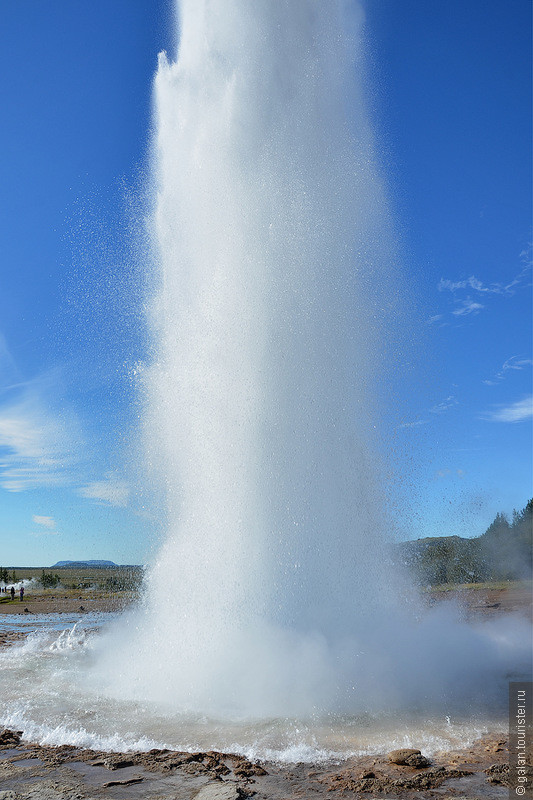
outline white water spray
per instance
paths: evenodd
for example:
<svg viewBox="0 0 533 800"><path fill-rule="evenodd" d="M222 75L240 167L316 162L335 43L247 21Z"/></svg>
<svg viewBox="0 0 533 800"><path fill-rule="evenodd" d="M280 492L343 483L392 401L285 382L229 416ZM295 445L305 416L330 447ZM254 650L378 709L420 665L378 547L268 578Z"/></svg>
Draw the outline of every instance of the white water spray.
<svg viewBox="0 0 533 800"><path fill-rule="evenodd" d="M490 625L466 625L457 608L442 604L428 614L401 600L387 560L382 494L386 491L376 443L386 406L380 401L402 316L394 298L397 285L389 220L365 103L360 5L312 0L182 0L177 63L162 55L156 79L152 230L158 268L150 310L154 358L143 374L146 452L162 495L168 537L147 580L145 603L119 619L104 636L38 634L0 655L1 723L39 741L118 749L161 747L242 752L252 757L299 761L422 745L426 753L465 743L502 722L508 677L528 674L530 629L524 621L504 616Z"/></svg>
<svg viewBox="0 0 533 800"><path fill-rule="evenodd" d="M358 7L344 20L340 4L278 2L195 2L181 4L179 53L176 64L161 55L155 88L156 122L154 154L157 200L153 223L160 273L159 288L150 312L156 361L146 374L147 428L151 458L166 486L168 539L150 579L152 603L148 613L169 688L184 683L194 706L232 695L244 696L248 681L239 665L251 659L271 663L270 674L249 682L249 692L262 707L265 698L284 709L306 683L298 667L279 696L282 660L322 661L328 647L387 602L383 573L375 437L378 416L375 365L384 346L384 320L391 307L389 227L365 104L360 64L354 78L353 59L362 63L361 14ZM172 572L171 601L161 603L157 590ZM287 651L287 634L303 637L292 656ZM329 682L319 669L320 698Z"/></svg>
<svg viewBox="0 0 533 800"><path fill-rule="evenodd" d="M149 576L145 606L134 618L112 691L124 698L151 700L181 712L228 718L294 716L427 707L460 673L469 702L478 701L505 661L501 647L445 614L418 624L409 605L402 607L388 561L376 436L384 409L377 392L390 358L395 295L390 225L365 102L362 12L356 3L344 15L342 3L248 0L183 0L180 7L180 45L176 63L161 55L155 85L154 181L156 198L152 224L158 269L157 290L150 309L155 361L145 372L146 434L151 463L165 492L168 538ZM144 669L147 657L157 658L157 680ZM467 676L479 653L483 655L473 681Z"/></svg>

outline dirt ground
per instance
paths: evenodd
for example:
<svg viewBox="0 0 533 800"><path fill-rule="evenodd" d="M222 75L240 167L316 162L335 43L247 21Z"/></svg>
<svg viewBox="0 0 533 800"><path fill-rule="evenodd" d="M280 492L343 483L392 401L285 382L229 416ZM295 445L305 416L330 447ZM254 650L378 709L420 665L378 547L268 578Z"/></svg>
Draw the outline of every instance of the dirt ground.
<svg viewBox="0 0 533 800"><path fill-rule="evenodd" d="M520 582L512 582L505 586L496 587L469 585L457 587L446 591L435 589L426 593L427 600L430 605L447 600L456 600L464 610L465 614L468 618L488 619L502 614L517 613L533 621L533 600L532 585L530 581L522 581Z"/></svg>
<svg viewBox="0 0 533 800"><path fill-rule="evenodd" d="M27 592L21 602L17 595L13 601L9 600L0 600L0 615L9 614L36 614L120 611L133 601L136 595L126 592L114 594L95 591L90 593L70 594L64 594L60 591L55 594L34 592Z"/></svg>
<svg viewBox="0 0 533 800"><path fill-rule="evenodd" d="M0 614L36 614L120 611L137 599L139 594L131 592L118 592L114 594L95 590L88 590L75 593L60 590L53 592L47 591L35 591L26 593L22 602L17 595L13 601L5 596L0 597ZM469 586L459 587L448 590L434 589L424 593L422 597L429 605L454 599L458 601L468 617L488 618L503 613L517 612L533 619L533 599L531 582L512 582L504 587Z"/></svg>

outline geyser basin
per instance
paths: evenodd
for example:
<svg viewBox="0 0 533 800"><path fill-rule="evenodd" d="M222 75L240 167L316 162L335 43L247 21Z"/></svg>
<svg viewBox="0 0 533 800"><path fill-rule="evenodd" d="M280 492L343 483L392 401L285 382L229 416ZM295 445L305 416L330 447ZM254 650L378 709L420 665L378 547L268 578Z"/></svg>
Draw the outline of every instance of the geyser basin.
<svg viewBox="0 0 533 800"><path fill-rule="evenodd" d="M404 585L400 593L387 557L383 508L386 485L376 445L386 411L384 391L404 323L389 215L365 102L365 66L360 6L315 0L183 0L179 15L180 48L175 62L161 55L155 86L151 232L156 266L148 313L154 351L142 372L143 428L151 479L162 496L167 538L149 575L143 605L127 614L102 637L62 640L34 638L10 653L9 668L1 670L2 722L42 741L119 749L159 746L240 751L249 755L302 760L410 745L430 751L468 741L504 719L506 680L527 672L530 661L527 623L507 619L477 628L463 623L456 609L441 607L426 614Z"/></svg>
<svg viewBox="0 0 533 800"><path fill-rule="evenodd" d="M464 714L446 715L441 710L422 713L407 710L391 712L347 714L308 714L299 718L278 717L236 721L177 711L171 702L147 702L139 698L134 701L111 697L103 692L100 672L95 668L106 641L83 628L84 619L73 630L60 632L42 626L24 642L0 652L0 694L2 698L0 724L23 732L26 739L52 745L68 744L112 751L147 750L154 747L196 751L216 750L243 753L249 757L294 762L344 758L354 754L384 752L396 747L423 746L426 754L463 746L484 733L505 727L504 709L493 709L489 714L481 712L471 718ZM159 662L155 653L150 659L139 653L146 671L157 684ZM123 666L116 652L115 670L120 672Z"/></svg>

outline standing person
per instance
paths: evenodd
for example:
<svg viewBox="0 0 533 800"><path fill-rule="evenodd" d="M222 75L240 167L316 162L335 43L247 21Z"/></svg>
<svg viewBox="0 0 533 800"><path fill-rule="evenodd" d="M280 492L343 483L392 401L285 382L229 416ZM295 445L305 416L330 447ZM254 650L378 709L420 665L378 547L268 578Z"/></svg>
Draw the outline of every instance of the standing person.
<svg viewBox="0 0 533 800"><path fill-rule="evenodd" d="M24 587L22 584L20 587L19 593L20 597L20 601L22 602L24 597Z"/></svg>
<svg viewBox="0 0 533 800"><path fill-rule="evenodd" d="M13 601L14 600L15 592L14 586L11 586L10 592L11 596L11 600Z"/></svg>

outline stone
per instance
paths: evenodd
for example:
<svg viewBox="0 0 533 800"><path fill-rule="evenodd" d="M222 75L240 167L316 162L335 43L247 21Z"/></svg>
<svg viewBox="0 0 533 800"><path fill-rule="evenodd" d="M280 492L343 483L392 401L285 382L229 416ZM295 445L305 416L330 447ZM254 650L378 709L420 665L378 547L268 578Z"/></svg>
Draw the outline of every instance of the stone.
<svg viewBox="0 0 533 800"><path fill-rule="evenodd" d="M115 780L109 781L103 784L104 788L124 786L128 786L139 783L143 782L144 778L140 776L135 776L125 779L119 780Z"/></svg>
<svg viewBox="0 0 533 800"><path fill-rule="evenodd" d="M216 782L218 783L210 783L205 786L194 796L194 800L240 800L247 796L239 787L232 783Z"/></svg>
<svg viewBox="0 0 533 800"><path fill-rule="evenodd" d="M400 765L405 765L406 761L410 756L421 755L421 751L417 749L404 748L391 751L387 755L388 760L392 763Z"/></svg>
<svg viewBox="0 0 533 800"><path fill-rule="evenodd" d="M135 762L130 759L116 760L110 759L106 765L109 769L114 770L118 770L133 766Z"/></svg>
<svg viewBox="0 0 533 800"><path fill-rule="evenodd" d="M8 729L4 729L0 734L0 746L13 745L19 744L22 736L23 731L15 731Z"/></svg>
<svg viewBox="0 0 533 800"><path fill-rule="evenodd" d="M421 754L414 754L407 757L404 762L405 765L419 769L431 766L431 763L426 757Z"/></svg>

